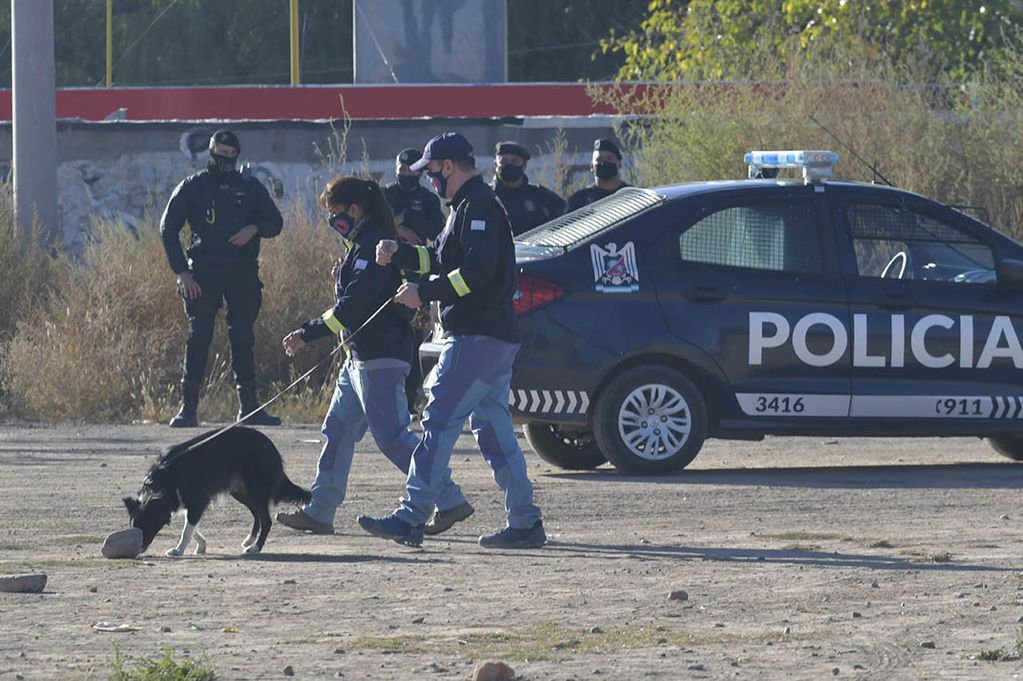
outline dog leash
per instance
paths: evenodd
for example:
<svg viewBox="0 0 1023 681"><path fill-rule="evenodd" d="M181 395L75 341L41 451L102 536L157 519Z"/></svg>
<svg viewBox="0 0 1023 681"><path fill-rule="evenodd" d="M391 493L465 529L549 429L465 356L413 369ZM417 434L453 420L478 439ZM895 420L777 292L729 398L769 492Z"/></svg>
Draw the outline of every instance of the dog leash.
<svg viewBox="0 0 1023 681"><path fill-rule="evenodd" d="M175 454L174 459L205 444L231 429L239 425L258 412L272 404L285 393L309 376L314 371L335 355L339 350L345 346L392 302L394 298L388 298L365 322L348 336L346 340L336 346L330 353L301 376L268 400L230 425L224 427L184 450Z"/></svg>

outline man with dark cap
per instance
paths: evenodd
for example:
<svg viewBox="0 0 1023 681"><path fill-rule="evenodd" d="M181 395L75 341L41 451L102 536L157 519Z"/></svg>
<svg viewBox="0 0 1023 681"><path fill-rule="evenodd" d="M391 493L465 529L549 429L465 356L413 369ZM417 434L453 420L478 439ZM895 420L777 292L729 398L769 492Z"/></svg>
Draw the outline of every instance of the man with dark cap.
<svg viewBox="0 0 1023 681"><path fill-rule="evenodd" d="M282 229L283 219L267 190L259 181L235 168L241 144L234 132L219 130L210 137L208 167L184 180L174 190L161 219L160 234L170 267L177 276L177 284L189 322L183 369L181 409L170 423L170 427L196 427L199 393L205 373L216 317L221 306L226 300L228 333L231 349L231 365L234 373L240 405L238 418L251 413L246 423L256 425L280 425L281 420L260 409L256 394L253 327L260 309L262 297L258 269L260 239L276 237ZM190 226L190 244L186 256L180 243L180 233L185 222Z"/></svg>
<svg viewBox="0 0 1023 681"><path fill-rule="evenodd" d="M426 243L437 238L444 226L444 217L438 197L420 184L422 171L414 171L409 168L421 158L422 154L418 149L406 148L396 156L396 182L384 188L384 192L394 214L400 237L407 242L414 245Z"/></svg>
<svg viewBox="0 0 1023 681"><path fill-rule="evenodd" d="M413 171L409 168L421 158L422 154L417 148L405 148L396 157L396 182L384 188L385 196L392 209L400 239L412 245L425 245L437 238L444 226L444 218L439 198L420 183L422 170ZM416 316L413 323L415 327L413 355L410 360L411 368L407 377L405 389L408 408L418 418L416 407L423 382L423 374L418 353L426 332L425 326L430 320L426 311Z"/></svg>
<svg viewBox="0 0 1023 681"><path fill-rule="evenodd" d="M505 494L507 527L479 538L480 545L489 548L540 548L547 539L508 408L512 365L520 343L513 300L516 290L514 243L508 218L494 192L476 172L472 147L462 134L450 132L431 139L413 170L425 168L439 195L450 200L453 212L435 247L413 246L386 239L377 243L377 264L389 264L393 259L402 269L415 270L424 276L418 285L409 283L400 288L394 301L415 309L425 301L439 301L445 334L440 358L429 380L430 394L422 424L425 434L413 453L404 496L398 509L384 517L359 516L358 522L368 533L411 546L420 546L431 526L451 526L444 518L429 521L449 468L451 454L466 418L499 487Z"/></svg>
<svg viewBox="0 0 1023 681"><path fill-rule="evenodd" d="M565 201L553 191L538 185L530 183L525 173L530 157L529 153L523 146L511 141L497 143L495 150L495 175L492 186L506 209L512 227L513 235L517 236L565 213Z"/></svg>
<svg viewBox="0 0 1023 681"><path fill-rule="evenodd" d="M622 154L618 147L612 140L606 139L595 139L590 169L594 176L595 184L575 192L568 200L568 210L573 211L579 208L611 195L623 187L631 186L623 181L619 175L622 158Z"/></svg>

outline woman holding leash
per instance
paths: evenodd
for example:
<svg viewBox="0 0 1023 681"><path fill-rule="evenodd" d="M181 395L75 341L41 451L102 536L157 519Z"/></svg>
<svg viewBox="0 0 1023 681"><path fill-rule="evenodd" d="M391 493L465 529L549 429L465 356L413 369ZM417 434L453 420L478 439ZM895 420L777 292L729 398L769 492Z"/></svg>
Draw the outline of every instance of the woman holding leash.
<svg viewBox="0 0 1023 681"><path fill-rule="evenodd" d="M329 213L328 225L339 235L348 251L337 269L335 288L336 305L283 338L284 351L291 357L306 344L322 338L338 336L349 355L340 372L322 430L325 440L319 459L316 478L311 488L312 501L293 513L277 513L277 521L290 528L320 534L332 534L335 512L344 499L356 442L369 430L382 453L403 473L408 473L411 456L420 438L409 429L409 412L404 389L413 356L413 332L410 312L405 306L388 303L402 283L402 273L395 265L377 265L374 250L380 240L397 238L393 215L378 183L354 177L340 177L329 181L319 200ZM470 516L474 511L450 476L449 468L428 531L435 535Z"/></svg>

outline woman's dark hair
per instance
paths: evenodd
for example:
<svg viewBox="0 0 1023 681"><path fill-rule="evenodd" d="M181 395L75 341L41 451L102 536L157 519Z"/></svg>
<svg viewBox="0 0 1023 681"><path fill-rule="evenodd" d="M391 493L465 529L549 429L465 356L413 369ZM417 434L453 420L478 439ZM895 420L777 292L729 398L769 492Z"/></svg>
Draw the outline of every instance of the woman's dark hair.
<svg viewBox="0 0 1023 681"><path fill-rule="evenodd" d="M328 182L319 199L323 206L329 208L331 204L338 205L345 205L358 204L368 216L378 223L388 235L396 235L397 231L392 210L381 189L377 182L350 176L345 177L337 177Z"/></svg>

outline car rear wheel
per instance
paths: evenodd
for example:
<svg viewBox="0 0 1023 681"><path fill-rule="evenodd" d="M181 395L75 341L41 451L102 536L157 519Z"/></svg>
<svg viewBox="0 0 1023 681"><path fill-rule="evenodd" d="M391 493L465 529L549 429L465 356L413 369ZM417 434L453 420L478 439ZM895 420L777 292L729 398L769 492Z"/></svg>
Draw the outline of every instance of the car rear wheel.
<svg viewBox="0 0 1023 681"><path fill-rule="evenodd" d="M666 367L646 366L630 369L612 380L599 397L594 417L596 439L601 450L620 471L627 474L663 474L679 471L693 460L701 448L707 432L707 417L705 404L697 388L680 372Z"/></svg>
<svg viewBox="0 0 1023 681"><path fill-rule="evenodd" d="M1023 436L1007 435L987 438L988 444L998 453L1005 457L1014 461L1023 461Z"/></svg>
<svg viewBox="0 0 1023 681"><path fill-rule="evenodd" d="M527 442L534 452L546 462L563 469L572 470L588 470L593 469L607 462L594 439L593 433L589 431L561 427L554 424L542 422L531 422L522 427Z"/></svg>

